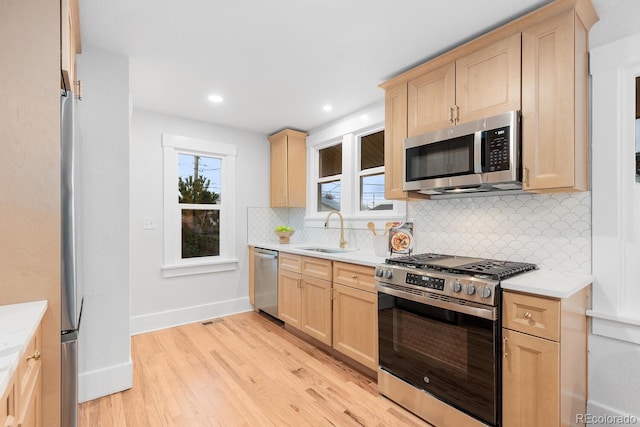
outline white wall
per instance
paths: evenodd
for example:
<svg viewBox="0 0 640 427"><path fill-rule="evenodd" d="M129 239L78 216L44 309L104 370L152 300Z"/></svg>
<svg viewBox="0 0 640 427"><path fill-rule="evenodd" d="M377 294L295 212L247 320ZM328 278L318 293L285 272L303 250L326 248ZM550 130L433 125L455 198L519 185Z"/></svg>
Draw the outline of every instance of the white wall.
<svg viewBox="0 0 640 427"><path fill-rule="evenodd" d="M131 207L129 219L131 230L131 333L134 334L249 310L248 289L247 210L248 206L269 206L269 155L270 149L267 136L141 110L134 110L132 119L130 160L130 181ZM161 267L163 260L163 167L161 137L162 132L237 145L237 196L236 243L239 261L237 270L233 271L168 278L162 278ZM157 229L142 229L143 217L156 218Z"/></svg>
<svg viewBox="0 0 640 427"><path fill-rule="evenodd" d="M640 357L640 266L640 183L635 182L635 77L640 75L640 2L633 0L598 1L600 18L590 36L591 46L592 99L593 207L593 273L595 277L593 288L592 332L589 338L589 393L588 412L595 415L630 415L636 417L634 424L640 423L640 370L636 368Z"/></svg>
<svg viewBox="0 0 640 427"><path fill-rule="evenodd" d="M83 83L83 100L78 103L76 122L77 127L76 192L78 259L78 281L84 288L85 300L79 340L79 400L83 401L132 387L132 367L130 355L129 320L129 68L128 58L85 45L82 54L77 57L78 74Z"/></svg>

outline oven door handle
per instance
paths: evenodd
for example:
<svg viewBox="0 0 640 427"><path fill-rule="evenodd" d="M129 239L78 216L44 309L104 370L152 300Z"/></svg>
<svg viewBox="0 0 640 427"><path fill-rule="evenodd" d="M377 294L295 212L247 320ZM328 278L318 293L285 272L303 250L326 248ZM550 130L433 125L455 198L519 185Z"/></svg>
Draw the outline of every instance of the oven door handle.
<svg viewBox="0 0 640 427"><path fill-rule="evenodd" d="M467 304L463 305L437 299L428 298L423 296L405 292L384 286L383 284L378 283L376 287L379 293L381 293L405 299L424 304L438 307L444 309L453 311L478 317L493 321L497 321L497 309L493 308L488 308L478 307L474 305Z"/></svg>

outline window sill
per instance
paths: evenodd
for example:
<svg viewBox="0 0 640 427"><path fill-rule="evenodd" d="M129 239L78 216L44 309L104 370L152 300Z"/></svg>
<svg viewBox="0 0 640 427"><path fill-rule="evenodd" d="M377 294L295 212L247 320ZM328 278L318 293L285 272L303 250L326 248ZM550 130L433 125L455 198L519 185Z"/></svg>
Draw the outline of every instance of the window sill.
<svg viewBox="0 0 640 427"><path fill-rule="evenodd" d="M632 318L590 310L587 310L587 316L591 317L592 321L592 334L612 338L636 344L640 344L640 318Z"/></svg>
<svg viewBox="0 0 640 427"><path fill-rule="evenodd" d="M191 275L212 273L237 270L238 259L234 258L227 258L225 259L217 259L214 261L200 261L184 262L177 264L166 264L161 267L162 273L164 278L173 277L177 277Z"/></svg>

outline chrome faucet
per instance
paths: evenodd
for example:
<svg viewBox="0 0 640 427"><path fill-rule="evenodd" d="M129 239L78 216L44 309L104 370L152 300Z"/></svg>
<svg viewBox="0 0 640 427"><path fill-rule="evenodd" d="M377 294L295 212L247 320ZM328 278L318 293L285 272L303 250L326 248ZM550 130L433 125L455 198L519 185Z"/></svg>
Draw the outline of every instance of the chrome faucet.
<svg viewBox="0 0 640 427"><path fill-rule="evenodd" d="M340 220L340 243L339 247L341 248L345 248L347 243L347 242L344 238L344 224L343 217L340 212L336 210L331 210L333 211L330 211L326 218L324 225L325 228L328 228L328 224L330 216L335 213L339 216Z"/></svg>

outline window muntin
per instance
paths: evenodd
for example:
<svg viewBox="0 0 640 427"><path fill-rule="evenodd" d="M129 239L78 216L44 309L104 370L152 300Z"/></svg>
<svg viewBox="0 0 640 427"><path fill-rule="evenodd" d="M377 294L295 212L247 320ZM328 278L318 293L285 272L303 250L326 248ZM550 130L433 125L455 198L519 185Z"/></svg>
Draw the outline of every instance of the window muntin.
<svg viewBox="0 0 640 427"><path fill-rule="evenodd" d="M341 180L331 180L333 181L319 182L317 192L318 196L318 212L324 212L334 210L340 210L341 206Z"/></svg>
<svg viewBox="0 0 640 427"><path fill-rule="evenodd" d="M220 230L221 224L220 217L222 159L183 153L178 153L178 198L181 220L181 259L216 256L220 256Z"/></svg>
<svg viewBox="0 0 640 427"><path fill-rule="evenodd" d="M373 211L386 210L393 210L393 203L384 197L384 172L367 175L360 175L360 210L364 211L375 210Z"/></svg>
<svg viewBox="0 0 640 427"><path fill-rule="evenodd" d="M342 174L342 143L319 150L319 179Z"/></svg>
<svg viewBox="0 0 640 427"><path fill-rule="evenodd" d="M376 132L360 136L359 141L360 168L358 172L359 182L359 211L366 211L393 210L393 203L385 199L384 194L384 129Z"/></svg>
<svg viewBox="0 0 640 427"><path fill-rule="evenodd" d="M340 143L318 150L318 167L317 190L317 212L325 212L333 210L341 211L342 185L342 152L343 144Z"/></svg>

